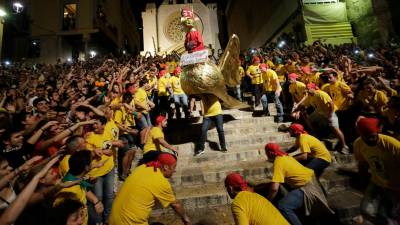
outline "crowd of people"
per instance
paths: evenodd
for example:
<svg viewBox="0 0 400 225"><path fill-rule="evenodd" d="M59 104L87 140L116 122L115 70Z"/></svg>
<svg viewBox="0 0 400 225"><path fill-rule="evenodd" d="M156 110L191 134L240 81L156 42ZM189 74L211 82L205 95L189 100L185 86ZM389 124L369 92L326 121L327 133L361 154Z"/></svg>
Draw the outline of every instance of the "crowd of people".
<svg viewBox="0 0 400 225"><path fill-rule="evenodd" d="M180 85L180 71L178 54L163 56L136 56L124 55L118 58L111 56L97 57L80 62L70 62L47 65L22 62L1 67L0 132L1 145L0 164L0 224L146 224L156 200L164 207L171 206L182 219L184 224L190 224L190 219L175 196L168 180L175 171L179 150L168 142L163 130L173 117L186 123L196 109L196 99L202 99L203 132L197 143L194 158L203 153L207 130L211 122L217 123L221 152L226 152L221 103L214 95L187 96ZM339 139L335 149L340 154L355 154L363 174L370 172L372 177L361 206L363 217L377 224L387 224L388 220L399 221L398 202L400 183L397 175L400 146L400 88L400 52L393 47L384 47L377 49L362 49L352 44L333 46L316 42L311 46L293 48L286 46L252 49L241 54L239 69L243 83L232 90L234 97L246 102L245 93L252 93L254 97L248 101L255 111L261 103L263 116L270 116L268 104L272 99L277 110L277 122L293 121L288 131L296 140L294 145L288 152L300 149L300 153L292 157L275 143L266 144L266 154L275 165L268 196L258 196L239 174L230 174L225 181L228 193L233 198L232 211L237 224L301 224L297 209L304 207L308 216L317 199L331 213L324 191L319 186L318 179L333 159L321 139L331 136ZM277 201L276 196L283 183L287 184L289 193ZM115 198L115 177L124 182ZM138 153L144 154L136 167L132 168L133 162Z"/></svg>

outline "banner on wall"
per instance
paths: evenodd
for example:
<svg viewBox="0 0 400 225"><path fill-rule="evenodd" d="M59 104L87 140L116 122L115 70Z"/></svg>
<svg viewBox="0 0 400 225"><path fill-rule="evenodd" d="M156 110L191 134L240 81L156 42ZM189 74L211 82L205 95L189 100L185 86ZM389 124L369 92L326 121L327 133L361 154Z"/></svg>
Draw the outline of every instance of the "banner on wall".
<svg viewBox="0 0 400 225"><path fill-rule="evenodd" d="M348 21L347 16L346 4L340 2L338 3L327 4L305 5L303 7L303 12L304 20L306 24L318 24L335 23L346 22Z"/></svg>

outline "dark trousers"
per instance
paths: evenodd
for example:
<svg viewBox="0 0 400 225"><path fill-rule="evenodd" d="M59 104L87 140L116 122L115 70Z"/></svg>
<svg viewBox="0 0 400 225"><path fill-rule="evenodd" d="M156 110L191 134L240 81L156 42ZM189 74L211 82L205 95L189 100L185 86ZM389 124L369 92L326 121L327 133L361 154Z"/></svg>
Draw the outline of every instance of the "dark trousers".
<svg viewBox="0 0 400 225"><path fill-rule="evenodd" d="M211 122L214 122L216 125L217 130L220 144L221 149L226 149L225 136L224 137L223 122L223 115L221 114L218 115L209 117L205 117L203 118L202 131L199 142L198 141L197 148L199 150L204 150L205 146L205 142L207 138L207 133L209 128L211 124Z"/></svg>
<svg viewBox="0 0 400 225"><path fill-rule="evenodd" d="M263 94L263 90L264 90L263 84L254 84L254 88L253 93L255 97L255 106L258 106L260 103L261 98Z"/></svg>
<svg viewBox="0 0 400 225"><path fill-rule="evenodd" d="M327 167L331 164L330 163L322 159L318 158L314 158L309 162L307 163L306 167L314 170L314 172L317 178L319 178L321 176L325 169Z"/></svg>

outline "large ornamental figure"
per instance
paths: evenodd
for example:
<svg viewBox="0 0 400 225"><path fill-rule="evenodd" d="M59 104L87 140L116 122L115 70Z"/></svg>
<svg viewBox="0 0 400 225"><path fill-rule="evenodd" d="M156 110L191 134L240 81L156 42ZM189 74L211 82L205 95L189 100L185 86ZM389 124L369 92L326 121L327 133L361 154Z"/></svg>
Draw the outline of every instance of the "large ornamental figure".
<svg viewBox="0 0 400 225"><path fill-rule="evenodd" d="M181 85L186 94L192 95L213 94L223 101L224 105L229 108L245 108L250 106L235 99L227 94L226 86L233 87L240 84L239 61L240 42L236 35L232 35L229 41L224 53L221 57L218 66L209 60L205 60L201 62L188 63L182 64L183 66L181 77ZM196 59L199 55L208 56L208 50L204 49L204 45L202 36L195 26L196 17L192 9L186 7L181 10L181 21L186 30L185 41L185 48L188 52L188 54L182 55L181 62L183 58Z"/></svg>

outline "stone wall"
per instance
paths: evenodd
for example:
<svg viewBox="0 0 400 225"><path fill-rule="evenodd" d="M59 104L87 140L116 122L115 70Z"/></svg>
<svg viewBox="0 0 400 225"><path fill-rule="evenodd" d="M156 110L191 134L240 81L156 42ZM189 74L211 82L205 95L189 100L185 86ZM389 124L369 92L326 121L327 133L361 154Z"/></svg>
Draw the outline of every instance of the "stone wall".
<svg viewBox="0 0 400 225"><path fill-rule="evenodd" d="M382 32L380 28L381 23L379 21L374 11L373 4L372 0L346 0L347 9L348 15L348 19L352 25L354 34L358 39L358 44L365 46L374 46L378 45L387 38L384 34L386 32Z"/></svg>

